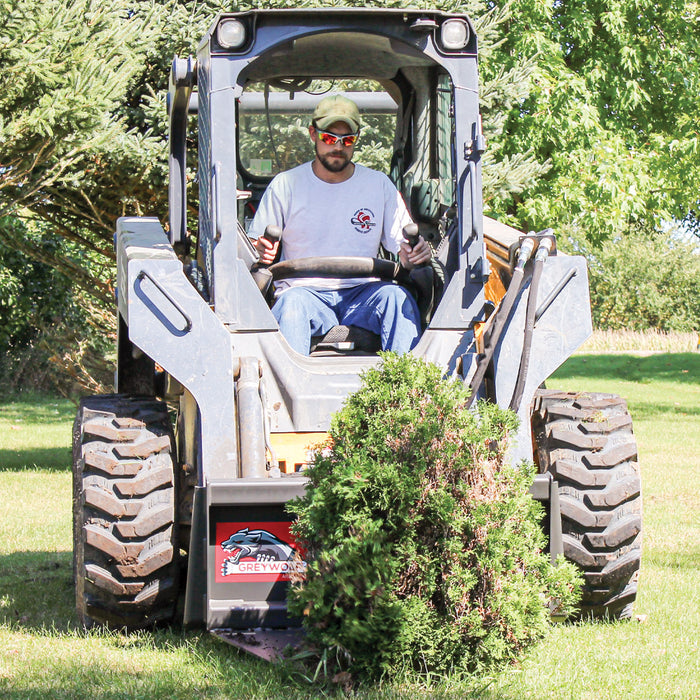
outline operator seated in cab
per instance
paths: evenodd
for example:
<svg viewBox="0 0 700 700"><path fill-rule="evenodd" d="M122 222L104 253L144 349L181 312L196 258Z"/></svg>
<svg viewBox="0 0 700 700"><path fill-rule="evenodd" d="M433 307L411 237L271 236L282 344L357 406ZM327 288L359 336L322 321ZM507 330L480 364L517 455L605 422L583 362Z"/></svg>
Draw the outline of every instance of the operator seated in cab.
<svg viewBox="0 0 700 700"><path fill-rule="evenodd" d="M381 244L389 252L398 254L401 265L409 270L431 260L431 248L421 236L412 248L401 233L411 219L401 195L386 175L353 162L353 150L360 133L361 119L357 104L341 95L332 95L321 100L315 109L309 131L315 150L314 160L277 175L264 193L249 232L264 266L273 263L281 244L281 260L315 257L362 256L376 258ZM421 331L420 314L414 298L402 287L392 282L363 278L344 279L300 278L277 281L272 311L288 344L300 354L309 355L311 337L323 335L336 325L356 326L378 334L383 350L405 353L416 345ZM281 240L273 242L262 236L269 224L282 228Z"/></svg>

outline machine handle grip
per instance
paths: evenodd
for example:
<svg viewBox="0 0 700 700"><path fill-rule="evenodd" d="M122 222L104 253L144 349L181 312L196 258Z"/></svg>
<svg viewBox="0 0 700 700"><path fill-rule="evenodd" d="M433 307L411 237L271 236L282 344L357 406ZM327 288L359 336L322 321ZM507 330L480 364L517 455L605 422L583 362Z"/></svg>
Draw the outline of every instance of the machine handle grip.
<svg viewBox="0 0 700 700"><path fill-rule="evenodd" d="M404 226L403 231L403 235L406 240L413 249L418 242L419 238L419 231L417 223L411 223ZM419 265L416 269L424 268L428 266L428 262L424 262Z"/></svg>
<svg viewBox="0 0 700 700"><path fill-rule="evenodd" d="M280 240L282 236L282 228L277 225L271 224L266 227L263 237L273 244Z"/></svg>
<svg viewBox="0 0 700 700"><path fill-rule="evenodd" d="M264 233L260 237L264 239L274 246L279 242L282 236L282 228L279 226L274 224L270 224L266 226ZM259 261L256 266L259 269L264 269L270 266Z"/></svg>
<svg viewBox="0 0 700 700"><path fill-rule="evenodd" d="M418 225L414 223L410 223L403 227L403 235L406 240L412 248L418 243L419 234L418 231Z"/></svg>

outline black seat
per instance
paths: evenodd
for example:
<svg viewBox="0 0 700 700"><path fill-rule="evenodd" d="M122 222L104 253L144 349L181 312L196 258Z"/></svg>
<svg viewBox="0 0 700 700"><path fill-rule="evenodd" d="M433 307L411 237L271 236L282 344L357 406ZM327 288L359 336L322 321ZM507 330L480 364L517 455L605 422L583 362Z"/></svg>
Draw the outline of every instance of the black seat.
<svg viewBox="0 0 700 700"><path fill-rule="evenodd" d="M362 328L355 326L337 325L324 335L312 337L311 341L310 354L320 354L325 353L342 354L351 353L356 354L365 353L372 354L381 350L381 339L377 334Z"/></svg>
<svg viewBox="0 0 700 700"><path fill-rule="evenodd" d="M334 327L325 335L312 337L311 342L310 354L330 353L335 354L374 354L381 350L381 340L378 335L370 331L354 326L339 325ZM443 292L445 277L444 268L438 260L434 259L431 264L411 270L406 286L416 299L419 309L422 328L426 328Z"/></svg>

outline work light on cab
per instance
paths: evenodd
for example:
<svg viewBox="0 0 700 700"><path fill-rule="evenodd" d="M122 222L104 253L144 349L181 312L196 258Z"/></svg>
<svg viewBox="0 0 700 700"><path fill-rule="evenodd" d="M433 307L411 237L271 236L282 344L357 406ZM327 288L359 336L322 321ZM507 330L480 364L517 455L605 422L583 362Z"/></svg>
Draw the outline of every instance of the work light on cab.
<svg viewBox="0 0 700 700"><path fill-rule="evenodd" d="M236 19L225 19L219 25L217 31L217 37L219 45L226 49L240 49L245 43L247 38L245 25L240 21Z"/></svg>
<svg viewBox="0 0 700 700"><path fill-rule="evenodd" d="M443 47L448 50L455 51L464 49L467 45L469 38L469 29L467 25L463 20L457 19L448 19L442 24L440 37Z"/></svg>

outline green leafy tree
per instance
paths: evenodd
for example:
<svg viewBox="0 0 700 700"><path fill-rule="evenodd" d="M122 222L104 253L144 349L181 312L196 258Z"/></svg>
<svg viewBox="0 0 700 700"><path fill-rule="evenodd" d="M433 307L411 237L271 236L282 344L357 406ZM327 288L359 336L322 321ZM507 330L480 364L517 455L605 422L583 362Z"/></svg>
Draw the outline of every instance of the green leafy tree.
<svg viewBox="0 0 700 700"><path fill-rule="evenodd" d="M75 247L71 243L43 229L34 222L30 225L15 217L3 217L0 221L0 392L27 388L40 389L50 386L69 397L81 389L97 390L110 379L105 367L104 357L113 344L113 313L105 315L91 296L76 290L70 279L50 264L22 252L32 246L43 253L48 260L64 254L67 248ZM67 252L70 257L83 255L84 251Z"/></svg>
<svg viewBox="0 0 700 700"><path fill-rule="evenodd" d="M634 233L586 250L589 261L589 274L594 325L598 328L616 330L622 329L641 330L652 328L662 331L692 332L700 328L700 257L696 246L679 238L676 230L651 236Z"/></svg>
<svg viewBox="0 0 700 700"><path fill-rule="evenodd" d="M118 114L123 96L141 63L133 60L139 43L149 43L148 18L130 15L129 2L100 3L93 1L32 3L25 0L5 0L1 6L4 40L0 44L0 59L4 67L0 88L0 132L1 152L0 205L4 214L28 210L53 225L57 234L99 254L103 264L111 257L108 232L116 214L122 213L121 193L108 185L118 178L120 169L104 167L118 151L124 171L134 165L133 158L140 159L143 145ZM103 269L79 265L71 270L74 281L106 298L108 293ZM116 194L117 200L107 203Z"/></svg>
<svg viewBox="0 0 700 700"><path fill-rule="evenodd" d="M61 274L50 276L57 289L45 311L55 322L32 325L28 316L21 334L12 329L1 350L18 356L10 367L5 361L5 374L18 379L17 367L27 363L27 352L44 353L33 362L42 362L50 356L60 363L67 382L87 383L93 390L107 374L103 351L114 335L114 258L112 239L116 217L125 214L165 215L167 208L167 179L165 99L169 64L175 52L190 44L188 30L201 34L209 17L205 3L193 4L192 9L174 1L161 4L87 0L49 0L39 4L25 0L0 0L0 59L4 67L0 80L0 213L5 217L0 239L13 258L0 258L0 276L5 290L15 287L15 308L20 314L38 299L28 284L16 285L15 263L20 259L26 271L51 268ZM71 291L67 293L61 280L70 279ZM28 374L31 384L40 373ZM8 217L15 217L15 225L7 224Z"/></svg>
<svg viewBox="0 0 700 700"><path fill-rule="evenodd" d="M4 67L0 82L0 213L22 215L28 211L36 219L49 223L55 235L73 242L92 254L74 259L62 254L47 262L69 274L73 282L105 303L110 303L113 259L112 238L116 218L124 214L165 216L167 209L167 126L165 99L170 63L175 52L189 51L211 20L212 12L204 1L188 4L167 0L162 3L134 3L127 0L71 0L49 0L39 4L26 0L0 0L0 13L3 23L0 57ZM28 244L28 254L40 256L42 252Z"/></svg>
<svg viewBox="0 0 700 700"><path fill-rule="evenodd" d="M539 229L549 225L595 242L640 230L650 235L665 220L682 219L697 203L698 159L698 119L700 115L700 75L697 62L700 22L697 4L683 0L652 1L590 0L550 3L515 0L498 56L537 55L528 96L509 113L502 136L504 154L515 155L530 150L539 162L552 166L530 188L490 203L495 214L507 217L523 228Z"/></svg>
<svg viewBox="0 0 700 700"><path fill-rule="evenodd" d="M8 347L14 344L25 345L31 340L33 329L44 326L63 311L66 305L66 298L70 293L70 280L54 270L49 266L28 258L15 248L8 246L0 237L0 334L0 347ZM7 235L10 229L18 230L23 238L32 237L18 219L6 218L0 220L0 231ZM49 249L58 243L55 238L40 238L34 241L35 245Z"/></svg>

